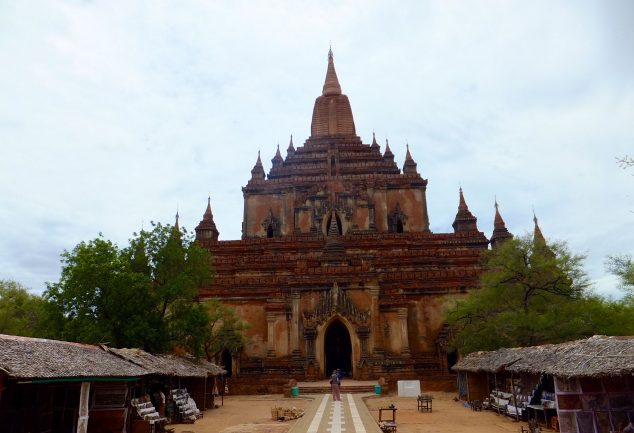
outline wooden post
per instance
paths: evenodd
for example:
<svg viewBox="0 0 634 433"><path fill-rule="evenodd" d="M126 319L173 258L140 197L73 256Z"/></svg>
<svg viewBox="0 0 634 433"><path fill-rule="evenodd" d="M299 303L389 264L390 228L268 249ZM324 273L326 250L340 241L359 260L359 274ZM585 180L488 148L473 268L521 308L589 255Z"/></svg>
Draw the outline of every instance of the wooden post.
<svg viewBox="0 0 634 433"><path fill-rule="evenodd" d="M82 382L81 387L79 403L79 408L77 429L77 433L87 433L88 422L89 414L89 402L90 386L90 382Z"/></svg>
<svg viewBox="0 0 634 433"><path fill-rule="evenodd" d="M515 409L516 420L519 421L519 417L518 410L517 401L514 383L513 373L511 370L511 386L513 398Z"/></svg>
<svg viewBox="0 0 634 433"><path fill-rule="evenodd" d="M467 396L467 400L468 402L471 401L469 385L469 378L468 373L469 372L465 371L465 377Z"/></svg>

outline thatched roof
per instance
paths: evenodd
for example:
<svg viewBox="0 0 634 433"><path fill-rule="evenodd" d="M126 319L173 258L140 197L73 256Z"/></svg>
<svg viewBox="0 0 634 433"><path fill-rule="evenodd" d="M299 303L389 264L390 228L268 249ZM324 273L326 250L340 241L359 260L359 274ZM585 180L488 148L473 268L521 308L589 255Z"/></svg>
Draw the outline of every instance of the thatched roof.
<svg viewBox="0 0 634 433"><path fill-rule="evenodd" d="M13 336L0 334L0 370L6 373L10 378L27 379L72 378L93 377L137 377L147 374L146 370L105 351L99 346L52 340Z"/></svg>
<svg viewBox="0 0 634 433"><path fill-rule="evenodd" d="M142 367L147 370L148 374L153 374L166 376L189 377L206 377L210 374L215 375L223 374L226 372L214 364L206 363L207 365L193 359L173 355L157 354L151 354L140 349L124 349L108 348L109 351L126 360Z"/></svg>
<svg viewBox="0 0 634 433"><path fill-rule="evenodd" d="M500 349L496 351L471 353L458 362L452 369L458 371L481 372L498 372L504 370L520 373L545 374L561 377L592 377L634 375L634 337L620 337L594 336L587 339L557 344L511 349Z"/></svg>
<svg viewBox="0 0 634 433"><path fill-rule="evenodd" d="M228 372L227 371L221 367L213 363L209 362L205 360L192 360L192 362L194 362L203 368L207 369L211 375L216 376L220 375L224 375Z"/></svg>

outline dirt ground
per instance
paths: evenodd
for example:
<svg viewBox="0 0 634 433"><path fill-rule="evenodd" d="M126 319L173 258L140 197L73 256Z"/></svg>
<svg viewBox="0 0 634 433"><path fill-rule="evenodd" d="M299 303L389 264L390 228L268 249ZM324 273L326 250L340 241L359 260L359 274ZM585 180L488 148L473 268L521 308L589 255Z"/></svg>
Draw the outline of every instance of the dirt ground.
<svg viewBox="0 0 634 433"><path fill-rule="evenodd" d="M526 423L518 423L507 417L488 411L474 412L464 406L462 402L455 402L453 393L433 392L433 412L423 413L417 411L416 399L412 397L398 397L393 395L368 397L365 401L373 417L378 421L378 408L387 406L392 403L397 406L396 418L399 433L504 433L511 432L518 433L522 424L526 427ZM264 395L262 396L226 396L224 403L220 408L206 411L203 418L194 424L170 425L178 433L286 433L296 421L280 422L271 421L271 408L275 406L306 408L312 400L308 397L285 398L281 395Z"/></svg>
<svg viewBox="0 0 634 433"><path fill-rule="evenodd" d="M193 424L168 425L178 433L190 432L198 433L286 433L295 421L278 422L271 419L271 408L278 406L292 408L304 409L311 403L312 398L305 397L285 398L281 394L277 395L265 395L225 396L224 405L220 407L220 400L216 400L219 408L204 411L204 417Z"/></svg>
<svg viewBox="0 0 634 433"><path fill-rule="evenodd" d="M464 402L454 402L455 393L431 392L433 399L433 412L418 412L416 398L412 397L383 396L377 397L371 397L365 400L371 414L378 422L378 408L388 406L392 403L397 407L396 416L398 433L501 433L510 432L519 433L521 424L526 428L526 422L517 423L510 418L490 411L475 412L464 406Z"/></svg>

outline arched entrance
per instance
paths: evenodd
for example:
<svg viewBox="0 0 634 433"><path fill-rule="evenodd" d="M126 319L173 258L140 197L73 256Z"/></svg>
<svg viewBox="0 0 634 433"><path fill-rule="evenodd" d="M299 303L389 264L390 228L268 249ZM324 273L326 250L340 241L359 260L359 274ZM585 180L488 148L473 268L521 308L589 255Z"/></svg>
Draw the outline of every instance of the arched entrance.
<svg viewBox="0 0 634 433"><path fill-rule="evenodd" d="M325 370L325 374L328 378L333 370L338 368L346 375L352 376L352 348L350 336L347 327L339 320L334 320L329 326L325 334L324 348Z"/></svg>

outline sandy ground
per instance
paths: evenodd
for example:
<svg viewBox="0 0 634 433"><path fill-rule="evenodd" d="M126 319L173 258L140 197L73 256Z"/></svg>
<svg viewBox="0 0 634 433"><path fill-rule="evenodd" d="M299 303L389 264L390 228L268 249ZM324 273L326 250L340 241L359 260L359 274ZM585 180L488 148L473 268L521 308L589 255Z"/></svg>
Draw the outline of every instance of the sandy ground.
<svg viewBox="0 0 634 433"><path fill-rule="evenodd" d="M464 407L463 402L455 402L453 393L433 392L433 412L423 413L417 411L416 399L411 397L399 397L391 395L369 397L365 401L373 417L378 421L378 408L387 406L392 403L397 406L396 418L399 433L500 433L511 432L518 433L522 424L526 427L526 423L518 423L507 417L488 411L474 412ZM296 421L278 422L271 420L271 407L275 406L305 408L311 403L310 397L285 398L281 395L265 395L263 396L226 396L223 407L206 411L203 418L194 424L170 425L178 433L286 433Z"/></svg>
<svg viewBox="0 0 634 433"><path fill-rule="evenodd" d="M371 397L365 400L368 408L373 417L378 421L378 408L389 406L392 402L397 408L396 415L397 429L398 433L499 433L512 432L519 433L521 424L526 428L526 422L517 422L508 417L489 411L475 412L468 408L464 407L464 402L454 402L455 393L431 392L433 399L433 412L418 412L416 398L412 397L401 397L391 396Z"/></svg>
<svg viewBox="0 0 634 433"><path fill-rule="evenodd" d="M312 398L306 397L285 398L281 395L273 395L225 396L224 405L204 412L204 417L193 424L168 425L178 433L189 432L198 433L286 433L296 421L279 422L271 420L271 408L276 406L305 409L312 402ZM220 399L216 403L220 406Z"/></svg>

